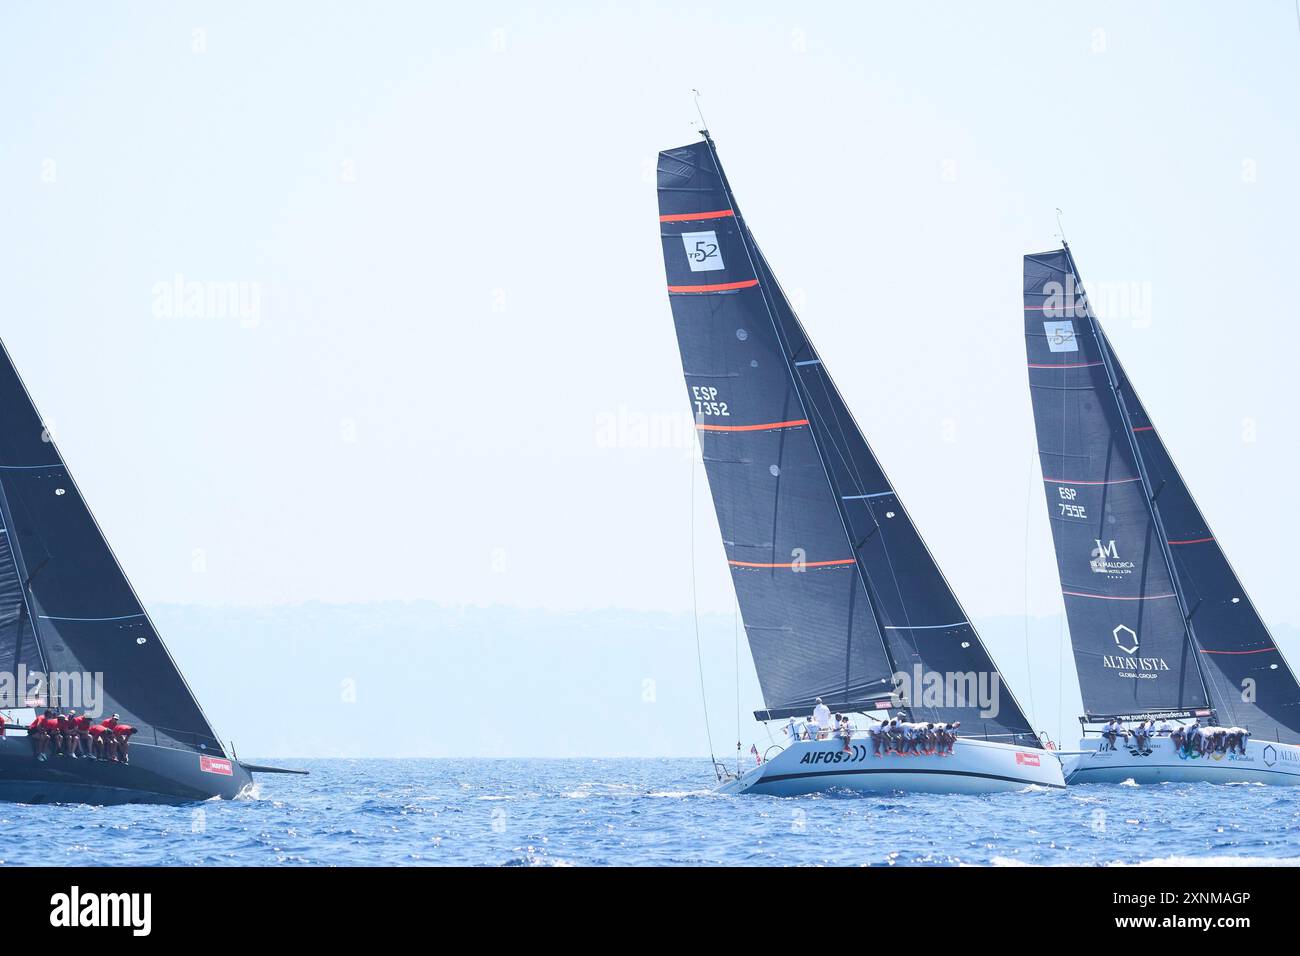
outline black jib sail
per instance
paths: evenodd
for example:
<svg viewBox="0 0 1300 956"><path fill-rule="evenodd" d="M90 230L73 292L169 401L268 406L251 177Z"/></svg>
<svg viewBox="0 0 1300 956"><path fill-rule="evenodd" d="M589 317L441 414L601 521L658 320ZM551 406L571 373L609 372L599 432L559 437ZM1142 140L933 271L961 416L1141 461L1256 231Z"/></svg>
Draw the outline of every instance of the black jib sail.
<svg viewBox="0 0 1300 956"><path fill-rule="evenodd" d="M19 664L54 675L103 674L103 709L142 729L148 740L220 754L225 752L136 596L92 516L4 348L0 345L0 517L0 669L17 672ZM38 704L82 708L82 700L61 699L60 694L76 684L51 682Z"/></svg>
<svg viewBox="0 0 1300 956"><path fill-rule="evenodd" d="M705 141L659 154L658 187L661 233L668 288L689 397L696 421L709 483L766 708L756 714L761 720L807 713L818 695L834 710L883 710L901 673L907 710L915 720L960 721L970 731L1036 746L1035 735L894 492L745 224L707 133ZM997 697L992 716L977 700Z"/></svg>
<svg viewBox="0 0 1300 956"><path fill-rule="evenodd" d="M1246 594L1190 494L1090 308L1069 247L1024 258L1025 331L1036 429L1061 582L1087 717L1197 711L1213 707L1221 723L1248 727L1258 737L1300 744L1300 687Z"/></svg>

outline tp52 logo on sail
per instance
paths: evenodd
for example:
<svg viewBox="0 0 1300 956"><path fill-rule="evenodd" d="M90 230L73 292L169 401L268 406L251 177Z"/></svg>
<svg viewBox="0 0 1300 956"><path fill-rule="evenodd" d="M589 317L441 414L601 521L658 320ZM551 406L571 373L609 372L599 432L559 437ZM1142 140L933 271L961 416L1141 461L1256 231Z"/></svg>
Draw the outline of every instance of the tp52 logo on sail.
<svg viewBox="0 0 1300 956"><path fill-rule="evenodd" d="M715 231L686 232L681 234L691 272L708 271L716 271L725 269L725 265L719 249L719 245Z"/></svg>

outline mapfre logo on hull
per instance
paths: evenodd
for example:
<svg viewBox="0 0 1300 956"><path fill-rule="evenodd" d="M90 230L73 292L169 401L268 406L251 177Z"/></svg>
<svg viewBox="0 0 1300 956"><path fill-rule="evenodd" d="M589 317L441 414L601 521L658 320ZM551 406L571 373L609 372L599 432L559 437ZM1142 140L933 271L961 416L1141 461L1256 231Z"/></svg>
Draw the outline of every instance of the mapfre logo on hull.
<svg viewBox="0 0 1300 956"><path fill-rule="evenodd" d="M233 776L233 771L232 764L228 759L206 756L200 756L200 771L228 776Z"/></svg>
<svg viewBox="0 0 1300 956"><path fill-rule="evenodd" d="M1036 767L1040 767L1040 756L1036 754L1017 752L1015 756L1017 765Z"/></svg>

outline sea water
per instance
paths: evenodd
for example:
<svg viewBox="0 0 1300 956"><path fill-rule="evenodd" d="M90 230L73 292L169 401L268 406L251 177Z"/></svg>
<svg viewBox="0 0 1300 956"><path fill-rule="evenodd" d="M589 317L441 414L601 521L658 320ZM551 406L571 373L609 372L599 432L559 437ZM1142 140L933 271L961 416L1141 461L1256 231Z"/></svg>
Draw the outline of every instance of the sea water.
<svg viewBox="0 0 1300 956"><path fill-rule="evenodd" d="M1059 790L1030 790L979 796L822 794L790 798L715 795L708 760L589 759L367 760L268 761L309 770L310 777L261 775L251 798L171 807L0 804L0 861L12 865L636 865L1019 865L1300 864L1300 789L1257 785L1166 784L1149 786L1091 784Z"/></svg>

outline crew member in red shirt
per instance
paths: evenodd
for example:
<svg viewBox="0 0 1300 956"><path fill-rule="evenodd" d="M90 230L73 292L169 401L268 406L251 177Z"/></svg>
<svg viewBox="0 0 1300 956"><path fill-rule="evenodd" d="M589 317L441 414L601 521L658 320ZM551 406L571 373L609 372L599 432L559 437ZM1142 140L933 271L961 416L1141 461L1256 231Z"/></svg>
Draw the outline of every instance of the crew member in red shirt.
<svg viewBox="0 0 1300 956"><path fill-rule="evenodd" d="M138 731L134 726L120 722L119 716L115 714L111 719L111 728L117 753L117 759L124 764L129 764L128 746L130 737Z"/></svg>
<svg viewBox="0 0 1300 956"><path fill-rule="evenodd" d="M46 720L53 717L53 712L47 709L43 715L38 714L28 726L28 736L32 740L34 753L37 759L43 761L47 758L47 753L49 746L49 735L46 725Z"/></svg>
<svg viewBox="0 0 1300 956"><path fill-rule="evenodd" d="M89 731L93 721L84 714L76 718L76 731L79 743L79 748L81 755L84 759L93 759L92 738Z"/></svg>
<svg viewBox="0 0 1300 956"><path fill-rule="evenodd" d="M109 741L111 740L111 734L107 727L102 722L91 725L88 730L92 741L92 753L97 760L106 760L108 756Z"/></svg>
<svg viewBox="0 0 1300 956"><path fill-rule="evenodd" d="M54 728L51 734L51 739L57 753L64 756L68 755L68 739L69 719L66 714L57 714L54 718Z"/></svg>
<svg viewBox="0 0 1300 956"><path fill-rule="evenodd" d="M66 715L61 715L59 719L63 737L64 753L73 759L77 759L80 755L79 718L75 710L69 710Z"/></svg>

